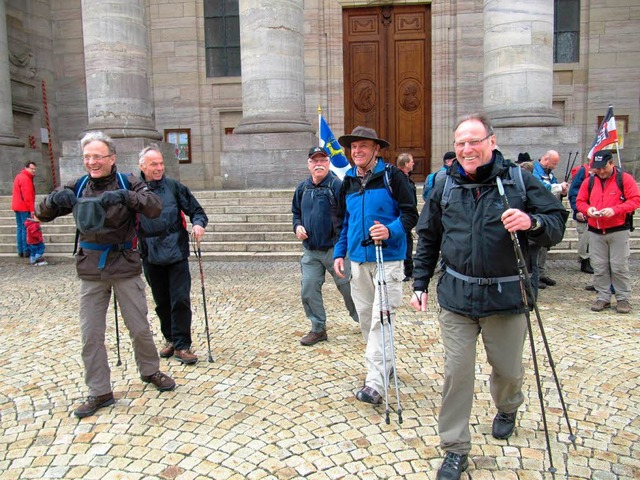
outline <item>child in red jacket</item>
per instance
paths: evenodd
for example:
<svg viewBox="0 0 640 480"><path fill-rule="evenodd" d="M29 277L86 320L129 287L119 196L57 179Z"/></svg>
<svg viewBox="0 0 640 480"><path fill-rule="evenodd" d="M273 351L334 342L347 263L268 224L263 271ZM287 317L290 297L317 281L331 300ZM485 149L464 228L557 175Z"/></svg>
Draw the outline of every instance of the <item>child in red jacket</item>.
<svg viewBox="0 0 640 480"><path fill-rule="evenodd" d="M27 243L29 245L30 255L30 264L33 266L43 266L48 264L42 257L45 249L40 221L34 214L33 216L26 219L24 223L26 229Z"/></svg>

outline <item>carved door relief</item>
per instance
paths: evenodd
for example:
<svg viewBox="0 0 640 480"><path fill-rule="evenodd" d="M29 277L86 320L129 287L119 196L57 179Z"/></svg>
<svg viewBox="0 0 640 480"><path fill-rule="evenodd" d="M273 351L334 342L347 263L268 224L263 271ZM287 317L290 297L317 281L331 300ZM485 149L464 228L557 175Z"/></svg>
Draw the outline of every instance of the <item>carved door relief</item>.
<svg viewBox="0 0 640 480"><path fill-rule="evenodd" d="M391 146L381 152L387 162L394 163L399 153L408 152L415 157L414 180L423 180L430 170L431 118L431 50L430 5L413 5L343 9L344 50L345 132L350 132L356 125L363 125L375 129L379 136L389 141Z"/></svg>

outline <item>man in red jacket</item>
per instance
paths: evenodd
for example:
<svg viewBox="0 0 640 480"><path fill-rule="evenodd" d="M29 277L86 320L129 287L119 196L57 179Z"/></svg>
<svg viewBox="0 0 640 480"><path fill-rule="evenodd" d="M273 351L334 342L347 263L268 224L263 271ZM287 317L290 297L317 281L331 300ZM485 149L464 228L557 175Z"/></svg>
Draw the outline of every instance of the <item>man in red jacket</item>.
<svg viewBox="0 0 640 480"><path fill-rule="evenodd" d="M15 214L17 228L16 235L18 257L30 257L30 251L26 237L26 230L24 224L25 220L30 217L32 212L34 212L35 202L35 193L34 178L36 170L36 166L35 162L27 161L23 170L15 177L12 196L12 203L11 207Z"/></svg>
<svg viewBox="0 0 640 480"><path fill-rule="evenodd" d="M592 266L594 270L594 286L597 293L596 301L590 310L598 312L610 307L611 292L610 286L614 286L616 301L616 312L625 314L630 313L631 307L629 300L631 293L631 282L629 270L629 233L632 226L627 216L640 207L640 193L635 180L631 175L616 168L613 163L611 151L606 150L595 153L591 168L594 174L592 178L588 178L582 183L576 200L577 210L587 217L589 236L589 246Z"/></svg>

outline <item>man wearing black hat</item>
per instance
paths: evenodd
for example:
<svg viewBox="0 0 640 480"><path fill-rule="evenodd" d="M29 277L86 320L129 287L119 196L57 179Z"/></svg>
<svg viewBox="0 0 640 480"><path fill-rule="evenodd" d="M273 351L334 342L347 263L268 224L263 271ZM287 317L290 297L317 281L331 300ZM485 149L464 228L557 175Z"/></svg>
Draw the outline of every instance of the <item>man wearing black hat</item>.
<svg viewBox="0 0 640 480"><path fill-rule="evenodd" d="M80 329L82 340L82 357L89 394L86 402L74 411L75 416L81 418L92 415L99 409L115 403L110 378L110 371L105 343L106 317L112 290L116 293L120 309L131 338L138 370L143 382L151 383L160 391L173 390L176 385L174 380L159 370L159 359L148 320L144 281L140 278L142 270L139 252L133 248L136 214L141 213L149 217L159 217L162 208L160 199L147 188L144 182L132 176L123 177L117 170L115 145L112 139L101 132L89 132L81 139L84 167L88 175L59 187L46 197L39 206L37 217L46 222L73 212L79 232L79 248L76 258L76 268L80 283Z"/></svg>
<svg viewBox="0 0 640 480"><path fill-rule="evenodd" d="M297 238L303 242L303 255L301 259L301 299L305 313L311 324L311 330L299 340L302 345L309 346L328 339L326 331L326 313L323 302L322 291L326 270L331 274L352 319L358 321L356 309L351 296L350 276L350 262L345 262L345 277L336 276L333 265L334 245L339 235L341 225L338 220L337 207L342 181L330 169L330 159L326 151L320 147L314 147L309 150L308 159L308 167L311 175L297 187L292 200L293 228Z"/></svg>
<svg viewBox="0 0 640 480"><path fill-rule="evenodd" d="M593 282L597 297L590 310L599 312L611 306L611 285L615 291L616 303L616 312L625 314L630 313L631 278L629 272L629 233L632 226L630 215L640 207L640 195L637 184L633 177L614 166L611 152L606 149L595 153L591 168L594 175L582 182L576 201L577 210L587 217L589 236L589 246L592 266L594 271Z"/></svg>
<svg viewBox="0 0 640 480"><path fill-rule="evenodd" d="M415 197L405 174L393 165L386 164L378 155L380 149L390 146L388 142L377 137L376 130L358 125L350 135L341 136L338 140L343 147L350 149L350 156L355 165L345 175L339 201L339 213L344 219L339 239L334 250L334 269L339 277L345 277L345 256L350 255L352 271L351 289L366 347L365 360L367 371L364 387L356 393L356 398L362 402L377 404L382 402L381 392L385 384L383 376L389 377L391 366L387 361L386 372L383 367L382 336L380 317L380 302L376 287L376 261L375 246L370 241L383 243L384 266L391 319L395 322L395 310L402 302L403 261L406 255L406 234L415 226L418 216L414 201Z"/></svg>

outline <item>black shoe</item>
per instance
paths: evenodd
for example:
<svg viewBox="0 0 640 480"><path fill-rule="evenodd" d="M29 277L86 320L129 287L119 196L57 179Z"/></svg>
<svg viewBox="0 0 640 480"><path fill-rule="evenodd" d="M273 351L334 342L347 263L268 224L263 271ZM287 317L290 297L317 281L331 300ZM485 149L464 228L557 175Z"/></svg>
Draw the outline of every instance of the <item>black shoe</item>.
<svg viewBox="0 0 640 480"><path fill-rule="evenodd" d="M538 290L541 290L546 288L548 286L543 282L539 281L538 286Z"/></svg>
<svg viewBox="0 0 640 480"><path fill-rule="evenodd" d="M362 402L376 405L377 404L381 404L382 400L381 396L377 391L370 387L364 386L361 390L356 393L356 398Z"/></svg>
<svg viewBox="0 0 640 480"><path fill-rule="evenodd" d="M595 292L596 290L594 286L593 285L589 285L585 287L585 290Z"/></svg>
<svg viewBox="0 0 640 480"><path fill-rule="evenodd" d="M539 280L540 282L544 282L547 286L555 286L557 282L549 277L547 276L543 276L545 277L540 277Z"/></svg>
<svg viewBox="0 0 640 480"><path fill-rule="evenodd" d="M515 426L515 422L517 411L510 413L506 413L499 411L498 412L493 421L492 430L492 435L494 438L504 440L509 438L512 434L514 430Z"/></svg>
<svg viewBox="0 0 640 480"><path fill-rule="evenodd" d="M436 480L456 480L460 479L461 475L468 467L468 454L456 454L452 452L447 452L442 464L437 473Z"/></svg>
<svg viewBox="0 0 640 480"><path fill-rule="evenodd" d="M594 271L590 263L590 259L584 259L582 260L581 261L581 271L588 274L592 274L595 272Z"/></svg>
<svg viewBox="0 0 640 480"><path fill-rule="evenodd" d="M108 392L110 393L98 396L88 396L86 401L79 407L74 411L74 415L79 418L84 418L93 415L98 409L114 404L115 400L112 392Z"/></svg>

